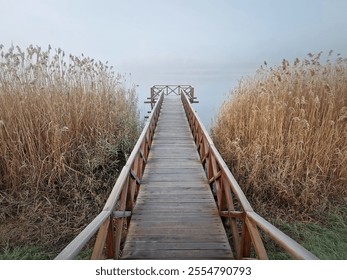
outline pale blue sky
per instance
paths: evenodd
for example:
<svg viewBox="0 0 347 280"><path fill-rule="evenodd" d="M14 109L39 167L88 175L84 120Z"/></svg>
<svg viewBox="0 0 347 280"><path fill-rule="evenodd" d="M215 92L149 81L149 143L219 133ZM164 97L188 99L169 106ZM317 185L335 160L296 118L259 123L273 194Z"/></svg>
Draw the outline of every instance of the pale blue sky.
<svg viewBox="0 0 347 280"><path fill-rule="evenodd" d="M284 57L292 61L295 57L304 58L308 52L327 52L332 49L346 57L347 51L347 0L298 0L286 1L264 0L260 1L234 0L121 0L97 0L93 1L71 0L0 0L0 42L9 47L12 42L24 47L30 44L46 47L49 43L55 48L62 47L67 53L82 54L104 61L108 60L121 73L132 73L128 78L128 83L139 84L138 90L140 102L144 100L151 85L171 83L192 84L195 88L201 102L196 107L207 127L223 97L237 82L243 76L252 75L265 59L270 65L279 64ZM206 112L209 105L211 109Z"/></svg>

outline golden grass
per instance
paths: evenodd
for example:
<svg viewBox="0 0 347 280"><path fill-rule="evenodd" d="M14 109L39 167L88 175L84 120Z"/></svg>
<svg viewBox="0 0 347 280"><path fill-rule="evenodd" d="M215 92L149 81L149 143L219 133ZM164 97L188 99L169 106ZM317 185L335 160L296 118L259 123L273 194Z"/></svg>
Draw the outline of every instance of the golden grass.
<svg viewBox="0 0 347 280"><path fill-rule="evenodd" d="M116 175L138 136L138 124L137 101L134 88L128 89L124 87L124 79L105 64L86 57L79 57L71 55L67 59L62 49L52 51L50 47L45 52L39 47L30 46L25 51L12 47L6 52L1 44L0 73L0 229L1 242L13 245L29 244L51 246L66 242L100 211L112 186L116 179Z"/></svg>
<svg viewBox="0 0 347 280"><path fill-rule="evenodd" d="M254 77L241 80L221 107L212 130L216 145L256 210L269 217L280 216L287 219L291 217L309 219L325 210L346 203L347 189L347 60L339 57L333 62L320 63L320 54L316 55L309 54L309 58L301 62L297 58L292 65L284 59L281 66L273 68L261 68Z"/></svg>

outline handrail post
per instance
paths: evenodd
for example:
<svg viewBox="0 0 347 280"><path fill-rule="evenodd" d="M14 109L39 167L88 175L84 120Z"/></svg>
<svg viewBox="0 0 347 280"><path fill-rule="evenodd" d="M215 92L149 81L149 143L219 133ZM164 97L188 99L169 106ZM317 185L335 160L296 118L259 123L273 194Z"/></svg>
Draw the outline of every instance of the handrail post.
<svg viewBox="0 0 347 280"><path fill-rule="evenodd" d="M245 221L245 216L244 214L242 221L242 225L241 242L241 255L237 257L239 257L239 259L248 258L250 258L251 248L251 239L246 222Z"/></svg>
<svg viewBox="0 0 347 280"><path fill-rule="evenodd" d="M115 257L115 233L113 221L113 217L111 216L110 215L109 225L106 238L106 258L109 259L114 259Z"/></svg>
<svg viewBox="0 0 347 280"><path fill-rule="evenodd" d="M98 232L91 258L93 260L101 259L102 258L103 250L103 245L105 242L107 238L110 226L110 217L108 217L101 226Z"/></svg>

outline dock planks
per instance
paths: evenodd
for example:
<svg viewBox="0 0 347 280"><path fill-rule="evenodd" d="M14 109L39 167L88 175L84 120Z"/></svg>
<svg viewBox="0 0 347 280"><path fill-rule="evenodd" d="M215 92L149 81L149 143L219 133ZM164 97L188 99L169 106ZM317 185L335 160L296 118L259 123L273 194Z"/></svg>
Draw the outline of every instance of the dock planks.
<svg viewBox="0 0 347 280"><path fill-rule="evenodd" d="M212 194L199 158L180 98L176 97L165 97L150 153L136 203L133 212L121 259L232 259L233 255Z"/></svg>

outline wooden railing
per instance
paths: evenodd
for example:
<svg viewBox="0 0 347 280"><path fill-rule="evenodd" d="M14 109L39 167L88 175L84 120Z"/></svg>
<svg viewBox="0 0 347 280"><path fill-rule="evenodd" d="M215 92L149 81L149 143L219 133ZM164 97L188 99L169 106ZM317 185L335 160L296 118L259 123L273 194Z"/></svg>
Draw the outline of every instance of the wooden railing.
<svg viewBox="0 0 347 280"><path fill-rule="evenodd" d="M232 245L237 259L247 259L251 258L268 259L267 253L262 238L262 234L267 236L296 259L318 259L314 255L256 213L255 213L237 182L214 145L209 135L191 105L191 96L181 89L180 93L183 104L194 139L198 151L210 185L215 197L219 213L223 220L226 230L230 232L232 237ZM124 240L127 228L137 195L149 153L165 93L163 91L158 97L147 122L133 150L121 172L102 211L98 215L55 259L74 259L91 239L97 234L91 259L119 259L121 246Z"/></svg>
<svg viewBox="0 0 347 280"><path fill-rule="evenodd" d="M181 97L198 152L199 152L202 164L204 168L212 190L215 196L217 205L220 215L223 219L226 230L230 232L232 236L232 245L237 259L247 259L255 257L259 259L269 259L262 239L261 231L277 244L281 247L295 259L318 259L314 255L256 213L255 213L237 182L219 153L214 145L212 140L191 105L186 95L181 92Z"/></svg>
<svg viewBox="0 0 347 280"><path fill-rule="evenodd" d="M102 211L55 259L74 259L79 253L98 231L93 251L91 259L118 259L120 254L120 247L125 235L125 229L130 219L131 214L148 157L154 133L159 116L164 94L159 95L156 103L142 132L133 150L121 172Z"/></svg>
<svg viewBox="0 0 347 280"><path fill-rule="evenodd" d="M150 92L150 97L147 97L148 101L144 102L147 103L151 104L152 109L153 108L157 100L160 96L162 94L167 95L174 94L180 96L181 92L182 92L187 95L188 98L191 103L198 103L197 99L195 96L194 92L194 88L190 85L155 85L151 87Z"/></svg>

